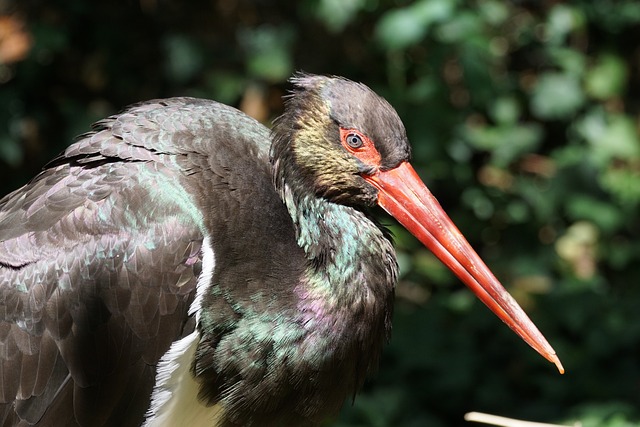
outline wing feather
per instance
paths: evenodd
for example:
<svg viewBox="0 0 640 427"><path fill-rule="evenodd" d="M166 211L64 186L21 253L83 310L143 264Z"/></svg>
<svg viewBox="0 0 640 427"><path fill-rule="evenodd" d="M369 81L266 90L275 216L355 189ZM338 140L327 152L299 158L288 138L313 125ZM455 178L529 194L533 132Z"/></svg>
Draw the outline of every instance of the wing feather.
<svg viewBox="0 0 640 427"><path fill-rule="evenodd" d="M208 157L217 146L213 130L232 119L244 123L262 141L268 141L268 132L237 111L212 102L189 99L174 99L141 104L97 123L93 132L83 135L30 183L0 200L0 425L67 425L72 426L139 425L148 406L158 361L174 341L193 331L194 323L187 313L195 293L195 285L201 269L201 245L206 226L198 206L184 188L200 188L199 171L208 166ZM266 161L268 146L264 144L252 148Z"/></svg>

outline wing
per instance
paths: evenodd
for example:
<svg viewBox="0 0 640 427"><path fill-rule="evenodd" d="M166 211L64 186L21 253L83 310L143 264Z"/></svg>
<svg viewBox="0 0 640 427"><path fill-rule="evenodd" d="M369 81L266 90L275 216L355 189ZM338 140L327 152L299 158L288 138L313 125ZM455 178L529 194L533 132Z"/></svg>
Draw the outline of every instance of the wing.
<svg viewBox="0 0 640 427"><path fill-rule="evenodd" d="M188 314L201 266L201 247L205 228L202 214L186 189L195 186L215 143L211 130L231 116L241 121L250 120L237 111L212 102L189 99L175 99L145 103L98 123L94 132L81 137L29 184L0 200L0 425L140 425L148 408L157 362L174 341L193 331L194 323ZM267 141L255 148L266 160L268 132L252 121L247 127L257 132L257 140Z"/></svg>

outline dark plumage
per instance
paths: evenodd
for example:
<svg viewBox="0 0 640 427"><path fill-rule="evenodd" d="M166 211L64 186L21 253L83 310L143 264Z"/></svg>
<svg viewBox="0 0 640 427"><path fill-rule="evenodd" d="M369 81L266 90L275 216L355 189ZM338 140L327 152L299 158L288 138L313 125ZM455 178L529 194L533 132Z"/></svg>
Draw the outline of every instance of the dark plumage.
<svg viewBox="0 0 640 427"><path fill-rule="evenodd" d="M144 102L102 121L50 163L36 179L0 200L0 425L122 426L155 425L276 426L315 425L334 413L360 388L367 374L376 369L380 352L390 333L393 291L398 276L395 254L385 230L369 218L365 208L378 204L392 212L396 194L385 186L387 172L403 171L411 153L402 123L391 106L365 86L340 78L300 75L292 80L296 88L273 132L237 110L212 101L181 98ZM515 330L551 360L555 357L530 329L520 330L520 312L503 312L500 289L495 304L478 295L507 322L515 315ZM395 214L403 224L416 213ZM419 230L410 229L426 243Z"/></svg>

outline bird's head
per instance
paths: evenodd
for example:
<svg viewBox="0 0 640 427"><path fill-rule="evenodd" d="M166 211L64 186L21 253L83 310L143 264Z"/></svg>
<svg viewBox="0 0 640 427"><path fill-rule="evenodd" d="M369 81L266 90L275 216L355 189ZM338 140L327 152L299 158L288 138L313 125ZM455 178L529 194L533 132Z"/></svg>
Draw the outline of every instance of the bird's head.
<svg viewBox="0 0 640 427"><path fill-rule="evenodd" d="M337 203L372 206L376 204L378 190L366 182L364 177L375 174L378 170L392 169L410 158L410 148L403 123L391 105L366 86L343 78L301 74L291 79L295 87L293 94L287 99L285 113L276 121L272 151L277 186L287 185L299 187L302 192L314 191L315 195Z"/></svg>
<svg viewBox="0 0 640 427"><path fill-rule="evenodd" d="M410 165L410 148L403 124L391 105L366 86L343 78L299 74L291 80L296 88L287 101L284 114L277 120L274 128L271 158L274 170L274 183L281 193L289 192L295 197L312 194L335 203L365 206L379 205L422 242L450 269L502 320L528 344L563 371L561 364L553 349L513 298L507 292L472 248Z"/></svg>

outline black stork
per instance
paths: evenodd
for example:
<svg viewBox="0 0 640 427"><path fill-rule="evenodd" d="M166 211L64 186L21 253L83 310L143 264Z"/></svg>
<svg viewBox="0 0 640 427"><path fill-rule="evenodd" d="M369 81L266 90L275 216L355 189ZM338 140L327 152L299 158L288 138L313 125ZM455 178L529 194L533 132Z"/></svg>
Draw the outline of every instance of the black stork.
<svg viewBox="0 0 640 427"><path fill-rule="evenodd" d="M299 74L291 80L295 88L272 131L233 108L207 100L180 98L144 102L99 122L27 184L0 200L0 424L56 426L313 426L335 413L377 366L383 344L389 339L394 289L399 271L388 232L368 214L368 207L379 204L440 258L479 298L532 347L563 371L555 352L458 231L409 164L410 150L403 124L392 107L364 85L341 78Z"/></svg>

